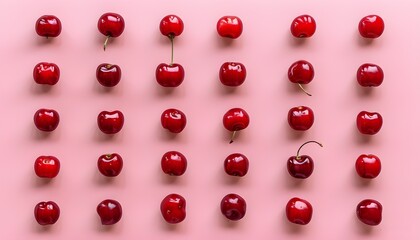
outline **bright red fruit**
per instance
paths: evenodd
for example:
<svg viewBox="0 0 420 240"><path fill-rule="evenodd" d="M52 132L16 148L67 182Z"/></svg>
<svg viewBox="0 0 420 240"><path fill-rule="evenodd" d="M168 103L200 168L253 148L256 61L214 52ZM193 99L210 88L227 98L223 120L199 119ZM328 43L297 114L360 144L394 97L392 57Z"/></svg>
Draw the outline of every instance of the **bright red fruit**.
<svg viewBox="0 0 420 240"><path fill-rule="evenodd" d="M104 51L106 48L107 44L110 37L118 37L123 33L125 26L125 22L122 16L116 13L105 13L99 18L97 26L99 31L104 35L106 36L106 39L104 43Z"/></svg>
<svg viewBox="0 0 420 240"><path fill-rule="evenodd" d="M34 169L37 176L43 178L53 178L57 176L60 170L60 160L53 156L39 156L35 161L34 165Z"/></svg>
<svg viewBox="0 0 420 240"><path fill-rule="evenodd" d="M310 83L313 79L315 74L314 69L312 64L307 61L303 60L300 60L295 62L289 67L288 72L288 76L289 80L293 83L297 83L302 90L308 95L311 96L302 86L301 84L306 84Z"/></svg>
<svg viewBox="0 0 420 240"><path fill-rule="evenodd" d="M238 86L240 86L245 81L246 77L246 70L245 66L241 63L235 62L224 62L220 68L219 73L219 78L222 84L233 87Z"/></svg>
<svg viewBox="0 0 420 240"><path fill-rule="evenodd" d="M365 178L371 179L375 178L380 174L381 170L381 163L380 159L376 156L372 154L363 154L358 157L356 161L355 166L357 172L360 177Z"/></svg>
<svg viewBox="0 0 420 240"><path fill-rule="evenodd" d="M309 15L302 15L297 17L293 20L293 21L290 28L292 35L297 38L308 38L312 36L315 33L316 29L316 23L314 19Z"/></svg>
<svg viewBox="0 0 420 240"><path fill-rule="evenodd" d="M41 225L51 225L55 223L56 223L59 218L60 214L60 209L58 205L54 202L52 201L49 201L45 202L40 202L35 206L34 211L34 215L37 222Z"/></svg>
<svg viewBox="0 0 420 240"><path fill-rule="evenodd" d="M373 112L361 111L357 116L357 127L360 133L369 135L373 135L379 132L381 128L383 123L383 119L381 115L379 113Z"/></svg>
<svg viewBox="0 0 420 240"><path fill-rule="evenodd" d="M60 71L59 67L55 64L54 63L40 62L34 68L33 73L33 77L36 83L41 84L51 85L55 85L59 80L60 76Z"/></svg>
<svg viewBox="0 0 420 240"><path fill-rule="evenodd" d="M178 36L183 32L184 28L184 24L181 18L175 15L167 15L161 20L159 28L161 33L165 36L172 37Z"/></svg>
<svg viewBox="0 0 420 240"><path fill-rule="evenodd" d="M182 132L186 125L187 121L186 116L182 111L175 109L167 109L162 113L161 117L161 121L162 127L168 130L173 133L178 133Z"/></svg>
<svg viewBox="0 0 420 240"><path fill-rule="evenodd" d="M384 75L383 71L381 67L377 65L369 63L367 63L362 65L358 68L357 75L357 80L360 85L364 87L376 87L381 85L383 81L384 77Z"/></svg>
<svg viewBox="0 0 420 240"><path fill-rule="evenodd" d="M217 23L217 31L220 36L223 37L235 39L239 37L242 33L243 29L243 24L240 18L235 16L225 16L221 18L220 18Z"/></svg>
<svg viewBox="0 0 420 240"><path fill-rule="evenodd" d="M121 68L117 65L107 63L103 63L98 66L96 72L96 77L99 83L104 86L107 87L113 87L117 85L120 82L121 78Z"/></svg>
<svg viewBox="0 0 420 240"><path fill-rule="evenodd" d="M103 133L108 134L114 134L119 132L122 128L124 124L124 116L122 112L120 111L114 111L110 112L106 111L102 111L98 116L97 119L97 123L99 128Z"/></svg>
<svg viewBox="0 0 420 240"><path fill-rule="evenodd" d="M102 225L111 225L115 224L121 220L122 216L122 209L121 205L118 201L110 199L107 199L98 204L97 208L97 212L101 220Z"/></svg>
<svg viewBox="0 0 420 240"><path fill-rule="evenodd" d="M313 125L314 121L314 114L311 108L304 106L300 106L298 107L294 107L289 110L288 115L288 122L291 128L295 130L301 131L305 131L309 129Z"/></svg>
<svg viewBox="0 0 420 240"><path fill-rule="evenodd" d="M246 212L246 202L242 197L237 194L236 194L230 193L232 194L227 194L221 201L220 207L221 209L222 214L228 219L233 221L237 221L241 219L245 216Z"/></svg>
<svg viewBox="0 0 420 240"><path fill-rule="evenodd" d="M176 63L170 64L161 63L158 66L155 73L157 82L162 86L165 87L176 87L180 85L183 81L185 76L185 72L183 67L181 65Z"/></svg>
<svg viewBox="0 0 420 240"><path fill-rule="evenodd" d="M162 171L166 174L173 176L180 176L184 174L187 168L187 160L185 156L181 153L176 151L170 151L165 153L162 157L161 161L161 165Z"/></svg>
<svg viewBox="0 0 420 240"><path fill-rule="evenodd" d="M162 201L160 207L161 213L165 221L171 224L176 224L182 222L186 217L186 202L185 198L178 194L173 193L166 196Z"/></svg>
<svg viewBox="0 0 420 240"><path fill-rule="evenodd" d="M118 154L117 153L113 153L111 154L107 154L101 155L98 159L97 163L98 169L102 175L109 177L115 177L119 175L122 170L123 166L123 161L122 157Z"/></svg>
<svg viewBox="0 0 420 240"><path fill-rule="evenodd" d="M382 220L382 206L378 201L370 199L366 199L362 201L357 205L356 212L357 216L360 221L368 225L375 226L380 224Z"/></svg>
<svg viewBox="0 0 420 240"><path fill-rule="evenodd" d="M230 143L232 143L235 137L236 132L244 129L248 127L250 120L248 113L244 110L240 108L233 108L229 110L228 110L223 117L223 124L226 129L233 132L231 138Z"/></svg>
<svg viewBox="0 0 420 240"><path fill-rule="evenodd" d="M34 123L37 128L42 131L50 132L55 130L58 126L60 119L58 112L54 110L50 109L39 109L34 115Z"/></svg>
<svg viewBox="0 0 420 240"><path fill-rule="evenodd" d="M301 225L305 225L309 223L310 222L312 218L313 210L312 206L309 202L305 200L300 198L295 197L291 199L290 199L286 206L286 215L288 220L293 223Z"/></svg>
<svg viewBox="0 0 420 240"><path fill-rule="evenodd" d="M249 162L248 158L244 155L239 153L233 153L226 157L225 161L224 162L224 167L225 171L228 175L242 177L246 175L248 171L249 167Z"/></svg>
<svg viewBox="0 0 420 240"><path fill-rule="evenodd" d="M48 38L51 37L56 37L60 35L62 28L61 22L56 16L50 15L43 15L37 20L35 25L35 29L38 35L44 37Z"/></svg>
<svg viewBox="0 0 420 240"><path fill-rule="evenodd" d="M312 173L314 168L314 162L312 158L310 156L306 155L299 155L299 153L303 146L309 143L315 143L322 147L324 146L318 142L314 141L308 141L301 145L298 150L296 156L291 156L288 160L287 165L287 169L290 175L296 178L305 179L309 177Z"/></svg>
<svg viewBox="0 0 420 240"><path fill-rule="evenodd" d="M358 28L359 30L360 35L365 38L377 38L381 36L384 30L385 25L383 20L380 16L374 15L368 15L360 20Z"/></svg>

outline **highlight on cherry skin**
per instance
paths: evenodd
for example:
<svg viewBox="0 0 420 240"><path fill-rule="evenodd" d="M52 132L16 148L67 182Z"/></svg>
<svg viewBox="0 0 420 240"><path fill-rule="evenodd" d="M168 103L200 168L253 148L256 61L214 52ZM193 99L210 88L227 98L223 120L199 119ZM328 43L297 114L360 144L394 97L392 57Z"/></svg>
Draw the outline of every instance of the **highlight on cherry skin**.
<svg viewBox="0 0 420 240"><path fill-rule="evenodd" d="M229 220L233 221L237 221L241 219L245 216L246 212L247 205L245 199L240 196L240 195L232 193L225 195L221 201L220 205L221 213Z"/></svg>
<svg viewBox="0 0 420 240"><path fill-rule="evenodd" d="M300 225L306 225L311 221L313 212L313 208L311 204L306 200L299 198L295 197L291 199L287 202L286 209L286 216L288 220L292 223Z"/></svg>
<svg viewBox="0 0 420 240"><path fill-rule="evenodd" d="M96 70L96 76L97 80L102 86L107 87L113 87L117 85L120 82L122 73L121 72L121 68L117 65L115 64L103 63L99 65L98 66Z"/></svg>
<svg viewBox="0 0 420 240"><path fill-rule="evenodd" d="M223 117L223 124L225 128L227 130L232 132L231 139L229 143L233 143L234 140L236 136L237 132L247 128L250 122L250 118L248 114L244 109L240 108L232 108L225 113Z"/></svg>
<svg viewBox="0 0 420 240"><path fill-rule="evenodd" d="M115 134L119 132L120 132L123 127L124 123L124 116L122 112L117 110L115 111L103 111L98 114L97 121L98 126L101 131L106 134Z"/></svg>
<svg viewBox="0 0 420 240"><path fill-rule="evenodd" d="M61 164L60 163L59 159L53 156L40 156L35 160L34 165L34 170L36 175L41 178L49 178L47 179L55 178L59 173Z"/></svg>
<svg viewBox="0 0 420 240"><path fill-rule="evenodd" d="M44 226L47 225L51 225L55 224L58 220L60 216L60 209L56 202L50 201L42 201L44 202L40 202L35 206L34 211L34 215L35 219L38 223L39 224Z"/></svg>
<svg viewBox="0 0 420 240"><path fill-rule="evenodd" d="M287 162L287 169L290 175L295 178L301 179L305 179L309 177L313 172L314 168L314 162L312 158L310 156L306 155L300 155L300 151L304 145L311 143L315 143L319 145L320 147L324 146L320 143L316 141L308 141L304 143L299 147L299 148L296 155L289 158Z"/></svg>
<svg viewBox="0 0 420 240"><path fill-rule="evenodd" d="M367 135L374 135L378 133L382 127L383 123L383 119L381 115L379 113L375 112L362 111L357 115L356 124L357 122L357 127L360 133Z"/></svg>
<svg viewBox="0 0 420 240"><path fill-rule="evenodd" d="M311 15L301 15L295 18L292 22L290 29L293 36L297 38L307 38L312 37L316 30L316 23L313 17L309 16Z"/></svg>
<svg viewBox="0 0 420 240"><path fill-rule="evenodd" d="M98 169L101 174L107 177L114 177L118 176L121 172L123 167L123 159L120 155L116 153L111 153L113 154L105 154L101 155L98 159L97 164Z"/></svg>
<svg viewBox="0 0 420 240"><path fill-rule="evenodd" d="M381 171L381 163L380 159L376 155L370 154L361 154L357 159L355 164L355 168L358 175L363 178L370 179L376 178L380 173Z"/></svg>
<svg viewBox="0 0 420 240"><path fill-rule="evenodd" d="M34 123L37 128L41 131L47 132L51 132L55 130L58 126L60 121L60 118L58 112L52 109L47 109L43 108L38 110L37 110L34 115Z"/></svg>
<svg viewBox="0 0 420 240"><path fill-rule="evenodd" d="M235 87L242 85L244 83L247 74L245 66L241 63L237 62L226 62L221 65L219 72L219 78L220 82L226 86Z"/></svg>
<svg viewBox="0 0 420 240"><path fill-rule="evenodd" d="M383 19L380 16L376 15L369 15L364 17L360 20L358 28L359 32L362 37L371 39L378 38L383 34L385 26Z"/></svg>
<svg viewBox="0 0 420 240"><path fill-rule="evenodd" d="M186 201L184 197L178 194L174 193L167 195L161 202L160 208L162 216L165 221L170 224L177 224L183 221L186 217Z"/></svg>
<svg viewBox="0 0 420 240"><path fill-rule="evenodd" d="M357 80L361 87L377 87L381 85L383 81L384 77L384 73L381 67L375 64L369 63L365 63L360 66L357 71Z"/></svg>
<svg viewBox="0 0 420 240"><path fill-rule="evenodd" d="M289 110L288 115L288 122L290 127L295 130L300 131L305 131L311 128L314 122L314 113L311 108L310 108L306 106L297 106L299 107L294 107Z"/></svg>
<svg viewBox="0 0 420 240"><path fill-rule="evenodd" d="M309 96L313 96L305 90L302 85L302 84L306 84L310 83L313 79L315 74L313 65L309 62L305 60L300 60L295 62L289 67L288 72L288 78L290 82L298 84L298 85L302 91L306 93Z"/></svg>
<svg viewBox="0 0 420 240"><path fill-rule="evenodd" d="M34 81L38 84L49 85L55 85L59 81L60 75L60 70L58 66L56 64L52 63L45 62L41 62L36 65L35 66L33 72L33 77Z"/></svg>
<svg viewBox="0 0 420 240"><path fill-rule="evenodd" d="M122 216L122 208L121 204L117 201L112 199L106 199L99 203L97 207L97 214L99 215L102 225L111 225L115 224L121 220Z"/></svg>
<svg viewBox="0 0 420 240"><path fill-rule="evenodd" d="M233 153L226 157L224 161L224 169L226 173L227 174L231 176L241 177L245 176L248 172L249 166L249 162L248 158L244 155L240 153Z"/></svg>
<svg viewBox="0 0 420 240"><path fill-rule="evenodd" d="M243 25L242 21L239 17L235 16L222 16L218 21L216 27L218 34L222 37L227 38L236 39L240 37L243 31Z"/></svg>
<svg viewBox="0 0 420 240"><path fill-rule="evenodd" d="M172 108L164 111L161 116L161 124L163 128L173 133L178 133L182 132L185 127L186 127L187 121L186 115L181 111L177 109Z"/></svg>
<svg viewBox="0 0 420 240"><path fill-rule="evenodd" d="M377 201L372 199L365 199L360 202L357 206L356 210L356 214L359 220L366 225L375 226L380 224L382 220L382 212L383 208L380 202Z"/></svg>
<svg viewBox="0 0 420 240"><path fill-rule="evenodd" d="M44 15L37 19L35 26L35 30L38 35L42 37L51 38L58 37L60 34L62 30L62 25L60 19L53 15Z"/></svg>
<svg viewBox="0 0 420 240"><path fill-rule="evenodd" d="M161 168L164 173L171 176L180 176L184 174L187 169L187 160L185 156L181 153L177 151L169 151L164 154L161 159Z"/></svg>
<svg viewBox="0 0 420 240"><path fill-rule="evenodd" d="M101 33L106 37L103 46L104 51L105 51L108 44L109 39L119 37L124 31L125 27L125 23L124 18L120 15L116 13L112 13L108 12L101 15L98 21L97 26L98 29L100 33Z"/></svg>

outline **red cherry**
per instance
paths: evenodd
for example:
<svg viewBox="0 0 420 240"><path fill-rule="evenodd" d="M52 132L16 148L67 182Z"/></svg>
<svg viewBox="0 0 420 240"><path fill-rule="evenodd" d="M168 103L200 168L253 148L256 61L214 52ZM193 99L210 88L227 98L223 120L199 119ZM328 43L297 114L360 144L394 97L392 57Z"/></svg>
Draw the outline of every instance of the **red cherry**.
<svg viewBox="0 0 420 240"><path fill-rule="evenodd" d="M360 85L364 87L376 87L381 85L383 81L384 77L384 75L383 71L380 66L373 64L367 63L360 66L357 72L357 80Z"/></svg>
<svg viewBox="0 0 420 240"><path fill-rule="evenodd" d="M58 112L54 110L50 109L39 109L34 115L34 121L35 125L38 129L42 131L49 132L54 131L58 126L60 120Z"/></svg>
<svg viewBox="0 0 420 240"><path fill-rule="evenodd" d="M223 124L226 129L233 132L231 138L230 143L232 143L234 138L235 138L236 132L244 129L248 127L250 120L248 113L244 110L240 108L233 108L229 110L228 110L223 117Z"/></svg>
<svg viewBox="0 0 420 240"><path fill-rule="evenodd" d="M54 63L40 62L34 68L33 73L33 77L36 83L39 84L54 85L59 81L60 75L60 71L59 67L55 64Z"/></svg>
<svg viewBox="0 0 420 240"><path fill-rule="evenodd" d="M60 160L53 156L39 156L35 161L34 165L34 169L37 176L43 178L53 178L57 176L60 170Z"/></svg>
<svg viewBox="0 0 420 240"><path fill-rule="evenodd" d="M98 159L97 165L100 172L102 174L107 177L115 177L119 175L122 170L123 166L123 161L122 157L118 154L117 153L113 153L111 154L107 154L101 155Z"/></svg>
<svg viewBox="0 0 420 240"><path fill-rule="evenodd" d="M298 107L294 107L289 110L288 115L288 122L291 128L298 131L305 131L309 129L313 125L314 121L314 115L313 110L308 107L304 106L300 106Z"/></svg>
<svg viewBox="0 0 420 240"><path fill-rule="evenodd" d="M108 134L114 134L119 132L122 128L124 124L124 116L122 112L120 111L113 111L109 112L107 111L103 111L101 112L100 112L97 118L97 123L99 128L103 133Z"/></svg>
<svg viewBox="0 0 420 240"><path fill-rule="evenodd" d="M105 13L99 18L97 26L99 31L104 35L106 36L106 39L104 43L104 51L106 48L107 44L110 37L118 37L123 33L125 26L125 22L122 16L118 14L114 13Z"/></svg>
<svg viewBox="0 0 420 240"><path fill-rule="evenodd" d="M162 113L161 117L161 121L162 127L168 130L173 133L178 133L182 132L186 125L187 121L186 116L182 111L175 109L167 109Z"/></svg>
<svg viewBox="0 0 420 240"><path fill-rule="evenodd" d="M375 226L380 224L382 220L382 206L378 201L370 199L366 199L362 201L357 205L356 213L359 220L364 223L368 225Z"/></svg>
<svg viewBox="0 0 420 240"><path fill-rule="evenodd" d="M180 176L184 174L187 168L187 160L185 156L181 153L176 151L170 151L165 153L162 157L161 161L161 165L162 171L166 174L173 176Z"/></svg>
<svg viewBox="0 0 420 240"><path fill-rule="evenodd" d="M288 76L289 80L293 83L297 83L302 90L308 95L311 96L302 86L301 84L307 84L311 82L313 80L314 76L314 69L312 65L312 64L307 61L303 60L301 60L294 62L289 68L288 72Z"/></svg>
<svg viewBox="0 0 420 240"><path fill-rule="evenodd" d="M227 194L221 201L220 207L221 209L222 214L228 219L233 221L237 221L241 219L245 216L246 212L246 202L242 197L237 194L236 194L230 193L232 194Z"/></svg>
<svg viewBox="0 0 420 240"><path fill-rule="evenodd" d="M302 15L297 17L293 20L293 21L290 29L293 36L297 38L308 38L310 37L315 33L316 29L316 23L314 19L309 15Z"/></svg>
<svg viewBox="0 0 420 240"><path fill-rule="evenodd" d="M36 33L40 36L48 38L51 37L56 37L60 35L62 28L61 22L56 16L50 15L42 15L36 22L35 27Z"/></svg>
<svg viewBox="0 0 420 240"><path fill-rule="evenodd" d="M115 65L107 63L103 63L98 66L96 72L96 77L98 81L102 86L109 87L113 87L117 85L120 81L121 77L121 68L117 65Z"/></svg>
<svg viewBox="0 0 420 240"><path fill-rule="evenodd" d="M52 201L48 201L46 202L40 202L35 206L34 211L34 215L37 222L41 225L51 225L56 223L59 218L60 214L60 209L58 205L54 202Z"/></svg>
<svg viewBox="0 0 420 240"><path fill-rule="evenodd" d="M235 39L239 37L242 33L243 29L243 24L240 18L235 16L225 16L221 18L220 18L217 23L217 31L220 36L223 37Z"/></svg>
<svg viewBox="0 0 420 240"><path fill-rule="evenodd" d="M97 212L101 220L102 225L111 225L115 224L121 220L122 216L122 209L121 205L118 201L110 199L106 199L98 204L97 208Z"/></svg>
<svg viewBox="0 0 420 240"><path fill-rule="evenodd" d="M224 167L225 171L228 175L242 177L246 175L248 171L249 167L249 162L248 158L244 155L239 153L235 153L231 154L227 157L226 158L224 162Z"/></svg>
<svg viewBox="0 0 420 240"><path fill-rule="evenodd" d="M382 116L378 113L374 112L361 111L357 116L357 127L360 133L369 135L373 135L379 132L382 126L383 122Z"/></svg>
<svg viewBox="0 0 420 240"><path fill-rule="evenodd" d="M286 206L286 215L288 220L293 223L301 225L305 225L309 223L311 220L313 212L313 210L312 206L309 202L305 200L300 198L295 197L291 199L290 199Z"/></svg>
<svg viewBox="0 0 420 240"><path fill-rule="evenodd" d="M180 85L183 82L185 74L184 69L181 65L176 63L170 64L160 63L162 64L159 64L156 70L156 79L159 84L164 87L176 87Z"/></svg>
<svg viewBox="0 0 420 240"><path fill-rule="evenodd" d="M379 16L375 15L368 15L360 20L358 28L359 30L360 35L365 38L377 38L381 36L384 30L384 23L383 19Z"/></svg>
<svg viewBox="0 0 420 240"><path fill-rule="evenodd" d="M246 77L246 70L245 66L241 63L235 62L224 62L220 68L219 73L219 78L222 84L233 87L238 86L240 86L245 81Z"/></svg>
<svg viewBox="0 0 420 240"><path fill-rule="evenodd" d="M161 20L159 28L161 33L165 36L169 37L173 37L178 36L183 32L184 28L184 24L181 18L175 15L167 15Z"/></svg>
<svg viewBox="0 0 420 240"><path fill-rule="evenodd" d="M322 147L324 146L320 143L315 141L308 141L301 145L298 150L296 156L291 156L288 160L287 165L287 169L290 175L293 177L301 179L305 179L309 177L312 173L314 168L314 164L313 160L310 156L306 155L299 155L299 153L303 146L309 143L315 143Z"/></svg>
<svg viewBox="0 0 420 240"><path fill-rule="evenodd" d="M161 213L165 221L171 224L176 224L182 222L186 217L186 202L185 198L178 194L173 193L166 196L162 201L160 207Z"/></svg>
<svg viewBox="0 0 420 240"><path fill-rule="evenodd" d="M381 163L380 159L376 156L372 154L362 154L357 158L355 166L357 172L360 177L370 179L376 178L380 173L381 171Z"/></svg>

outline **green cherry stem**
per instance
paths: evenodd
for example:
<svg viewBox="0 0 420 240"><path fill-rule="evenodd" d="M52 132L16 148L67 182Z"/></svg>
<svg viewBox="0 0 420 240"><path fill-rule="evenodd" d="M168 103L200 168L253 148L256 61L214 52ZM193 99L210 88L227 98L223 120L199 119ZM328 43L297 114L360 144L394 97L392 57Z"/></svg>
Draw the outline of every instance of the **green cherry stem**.
<svg viewBox="0 0 420 240"><path fill-rule="evenodd" d="M175 36L172 34L171 34L168 36L171 42L171 57L170 66L174 65L173 64L174 54L174 40Z"/></svg>
<svg viewBox="0 0 420 240"><path fill-rule="evenodd" d="M297 151L296 159L300 159L300 154L299 156L300 151L302 148L304 146L309 143L315 143L319 145L321 147L322 147L324 146L320 143L316 141L308 141L304 143L299 147L299 149Z"/></svg>
<svg viewBox="0 0 420 240"><path fill-rule="evenodd" d="M111 36L109 35L108 35L105 40L103 46L104 52L106 49L106 47Z"/></svg>

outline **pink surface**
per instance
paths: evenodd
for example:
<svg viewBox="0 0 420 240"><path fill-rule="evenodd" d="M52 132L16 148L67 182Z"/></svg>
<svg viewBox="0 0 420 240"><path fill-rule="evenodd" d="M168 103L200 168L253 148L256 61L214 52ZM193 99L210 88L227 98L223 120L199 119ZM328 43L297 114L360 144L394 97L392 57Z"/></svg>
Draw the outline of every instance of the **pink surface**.
<svg viewBox="0 0 420 240"><path fill-rule="evenodd" d="M416 23L419 5L416 0L396 1L331 1L275 1L231 0L196 1L190 0L166 1L127 1L93 0L80 3L73 1L7 1L0 1L3 21L0 47L2 72L0 87L3 116L0 120L3 170L0 179L2 213L0 239L7 239L205 239L378 239L416 239L420 237L418 223L420 211L417 173L420 163L415 155L418 146L419 86L417 75L420 62L420 32ZM175 60L183 65L186 71L186 79L180 87L171 93L165 93L153 78L156 65L170 60L170 42L159 33L158 24L162 17L171 13L179 15L185 22L185 31L175 42ZM297 181L289 176L285 168L287 159L305 140L320 140L326 147L308 146L303 151L313 157L316 165L313 175L307 181ZM122 36L110 44L105 53L102 49L103 37L96 28L97 18L106 11L118 12L126 19L126 29ZM187 200L187 219L177 226L168 226L162 219L159 209L160 201L171 192L182 194ZM240 61L248 68L247 82L233 93L225 91L218 79L218 70L223 61ZM308 97L287 81L286 72L291 63L304 58L315 66L316 78L307 88L314 96ZM222 126L222 115L232 107L242 107L251 115L251 123L248 129L240 133L236 143L228 144L229 135ZM310 224L304 227L289 224L285 217L284 208L288 200L295 196L309 200L314 207L314 215ZM101 110L121 109L127 118L122 132L112 139L105 138L96 127L96 116ZM62 73L60 82L49 91L43 91L32 81L32 69L40 60L58 63ZM219 204L223 196L231 192L238 193L247 200L248 210L244 220L233 224L228 223L220 213ZM306 104L314 110L316 119L313 128L301 135L296 135L287 124L286 115L290 107ZM374 228L364 226L356 219L355 206L364 198L378 199L384 208L382 225ZM180 150L189 160L187 173L176 180L170 180L160 171L160 157L168 150ZM357 84L355 77L357 68L364 62L376 63L384 69L385 79L382 86L366 93ZM215 24L222 15L238 15L244 21L244 34L228 46L216 35ZM55 155L61 159L62 167L59 177L47 184L39 181L33 171L33 162L40 154ZM384 118L384 126L378 135L366 139L361 137L355 126L355 117L360 110L379 111ZM112 228L101 228L95 206L106 197L121 201L124 213L122 221ZM123 172L115 181L107 182L96 170L97 156L109 152L119 152L125 160ZM362 153L372 153L381 157L383 170L379 177L371 182L361 181L354 170L355 159ZM367 14L377 14L383 17L386 25L384 35L369 45L362 41L357 31L358 21ZM160 113L171 106L186 112L188 120L187 128L176 138L170 138L160 125ZM33 207L41 200L54 200L61 206L61 217L55 226L46 229L38 226L33 218ZM95 69L102 61L120 64L124 77L116 89L106 92L95 80ZM42 107L53 108L60 112L61 123L54 133L46 137L39 134L32 122L33 112ZM317 31L312 38L299 45L291 36L289 26L294 17L306 12L317 20ZM61 19L64 29L58 38L48 43L36 35L34 29L35 19L44 14L54 14ZM223 159L232 152L243 152L250 160L250 170L247 176L235 182L223 172Z"/></svg>

